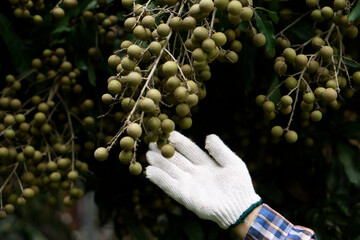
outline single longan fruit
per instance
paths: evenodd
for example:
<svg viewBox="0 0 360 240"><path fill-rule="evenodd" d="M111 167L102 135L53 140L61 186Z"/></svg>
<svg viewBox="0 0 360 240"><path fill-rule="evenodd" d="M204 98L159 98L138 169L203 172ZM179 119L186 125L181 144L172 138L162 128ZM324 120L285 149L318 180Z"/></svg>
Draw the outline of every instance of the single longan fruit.
<svg viewBox="0 0 360 240"><path fill-rule="evenodd" d="M251 19L253 16L253 10L249 7L243 7L240 13L240 16L243 21L247 21L251 20Z"/></svg>
<svg viewBox="0 0 360 240"><path fill-rule="evenodd" d="M306 0L306 6L310 8L313 8L317 6L318 2L318 0Z"/></svg>
<svg viewBox="0 0 360 240"><path fill-rule="evenodd" d="M360 71L356 71L358 72L354 72L352 76L352 79L355 84L360 84Z"/></svg>
<svg viewBox="0 0 360 240"><path fill-rule="evenodd" d="M231 63L235 63L237 62L239 58L237 53L233 51L230 51L226 53L226 59L229 60L227 61Z"/></svg>
<svg viewBox="0 0 360 240"><path fill-rule="evenodd" d="M280 126L274 126L271 130L271 132L272 136L276 138L280 138L283 134L284 131L282 127Z"/></svg>
<svg viewBox="0 0 360 240"><path fill-rule="evenodd" d="M120 146L123 150L127 151L131 150L134 146L135 142L133 138L128 136L123 137L120 141Z"/></svg>
<svg viewBox="0 0 360 240"><path fill-rule="evenodd" d="M310 104L314 103L315 99L315 97L313 93L311 92L307 92L309 93L305 93L303 96L303 101L308 104Z"/></svg>
<svg viewBox="0 0 360 240"><path fill-rule="evenodd" d="M317 110L313 110L315 111L312 111L310 116L311 118L314 122L318 122L322 119L322 115L321 111Z"/></svg>
<svg viewBox="0 0 360 240"><path fill-rule="evenodd" d="M133 71L135 72L130 72L126 77L126 82L131 86L135 87L141 84L142 80L142 78L141 74L138 74L140 73Z"/></svg>
<svg viewBox="0 0 360 240"><path fill-rule="evenodd" d="M312 46L316 49L320 49L323 45L324 47L325 41L320 37L317 36L313 38L311 42Z"/></svg>
<svg viewBox="0 0 360 240"><path fill-rule="evenodd" d="M57 7L53 9L52 12L51 12L55 19L59 19L63 17L64 17L65 13L63 9L59 7Z"/></svg>
<svg viewBox="0 0 360 240"><path fill-rule="evenodd" d="M252 39L252 41L255 47L263 47L265 45L266 41L266 40L265 36L261 33L258 33L254 35Z"/></svg>
<svg viewBox="0 0 360 240"><path fill-rule="evenodd" d="M266 100L263 104L262 106L264 111L267 112L273 112L275 110L275 106L273 102L269 100Z"/></svg>
<svg viewBox="0 0 360 240"><path fill-rule="evenodd" d="M220 10L222 10L226 9L229 3L229 0L214 0L214 7L215 7Z"/></svg>
<svg viewBox="0 0 360 240"><path fill-rule="evenodd" d="M141 47L135 44L132 45L127 48L127 53L130 57L135 59L139 59L140 55L141 57L142 51Z"/></svg>
<svg viewBox="0 0 360 240"><path fill-rule="evenodd" d="M23 197L27 199L32 199L35 195L35 191L31 188L25 188L22 193Z"/></svg>
<svg viewBox="0 0 360 240"><path fill-rule="evenodd" d="M36 58L32 60L32 67L35 69L40 69L42 67L42 63L41 59L37 58Z"/></svg>
<svg viewBox="0 0 360 240"><path fill-rule="evenodd" d="M282 96L280 100L282 104L282 106L286 107L287 106L292 105L293 101L293 100L290 96L286 95L284 96Z"/></svg>
<svg viewBox="0 0 360 240"><path fill-rule="evenodd" d="M133 35L138 39L143 41L147 39L147 33L145 28L141 25L137 25L133 30Z"/></svg>
<svg viewBox="0 0 360 240"><path fill-rule="evenodd" d="M122 5L126 8L131 8L133 5L133 1L131 0L121 0Z"/></svg>
<svg viewBox="0 0 360 240"><path fill-rule="evenodd" d="M146 17L145 15L141 21L141 25L146 28L150 28L154 27L155 23L155 18L153 16L147 15Z"/></svg>
<svg viewBox="0 0 360 240"><path fill-rule="evenodd" d="M180 117L184 117L190 113L190 109L188 105L184 103L181 103L177 105L175 111L176 109L176 114Z"/></svg>
<svg viewBox="0 0 360 240"><path fill-rule="evenodd" d="M140 103L139 106L141 110L148 113L149 112L151 112L155 110L155 104L153 100L149 98L143 98Z"/></svg>
<svg viewBox="0 0 360 240"><path fill-rule="evenodd" d="M284 138L285 136L285 140L289 143L295 143L298 139L298 135L295 131L291 130L290 130L286 132Z"/></svg>
<svg viewBox="0 0 360 240"><path fill-rule="evenodd" d="M69 9L72 8L76 7L78 4L77 0L64 0L63 3L63 5L64 7Z"/></svg>
<svg viewBox="0 0 360 240"><path fill-rule="evenodd" d="M171 145L169 144L165 144L165 145L161 147L161 152L162 156L166 158L170 158L174 156L175 152L175 148Z"/></svg>
<svg viewBox="0 0 360 240"><path fill-rule="evenodd" d="M296 66L300 68L300 69L306 67L306 66L308 62L308 58L303 54L300 54L295 57L295 62L294 62Z"/></svg>
<svg viewBox="0 0 360 240"><path fill-rule="evenodd" d="M340 10L345 8L346 4L346 0L334 0L333 5L335 11Z"/></svg>
<svg viewBox="0 0 360 240"><path fill-rule="evenodd" d="M173 120L169 119L165 119L165 120L161 122L161 129L163 132L170 133L173 131L174 131L175 127L175 124Z"/></svg>
<svg viewBox="0 0 360 240"><path fill-rule="evenodd" d="M209 13L213 11L214 7L214 2L211 0L201 0L199 3L199 7L201 11L202 12Z"/></svg>
<svg viewBox="0 0 360 240"><path fill-rule="evenodd" d="M157 32L159 36L163 38L168 36L169 35L171 30L169 26L167 24L163 23L161 24L159 24L157 28Z"/></svg>
<svg viewBox="0 0 360 240"><path fill-rule="evenodd" d="M260 107L261 106L262 106L266 99L266 96L261 94L262 95L258 95L255 99L255 101L256 105Z"/></svg>
<svg viewBox="0 0 360 240"><path fill-rule="evenodd" d="M142 165L138 162L132 162L131 164L130 162L129 169L130 173L133 175L139 175L142 171Z"/></svg>
<svg viewBox="0 0 360 240"><path fill-rule="evenodd" d="M182 20L181 18L176 16L177 17L173 17L170 21L169 26L174 30L178 31L182 30L183 24Z"/></svg>
<svg viewBox="0 0 360 240"><path fill-rule="evenodd" d="M209 38L207 39L206 39L202 42L201 46L204 51L209 53L210 52L214 49L215 49L216 45L214 40Z"/></svg>
<svg viewBox="0 0 360 240"><path fill-rule="evenodd" d="M164 63L162 69L163 74L168 77L174 76L176 73L178 68L177 63L176 63L173 61L168 61Z"/></svg>
<svg viewBox="0 0 360 240"><path fill-rule="evenodd" d="M176 88L174 92L174 96L175 98L178 102L182 102L186 101L186 100L189 95L189 93L185 87L181 86L180 86Z"/></svg>
<svg viewBox="0 0 360 240"><path fill-rule="evenodd" d="M190 30L195 28L196 24L196 19L194 17L190 16L186 17L185 17L182 22L182 28L185 30Z"/></svg>
<svg viewBox="0 0 360 240"><path fill-rule="evenodd" d="M220 47L226 44L227 40L227 38L225 34L221 32L218 32L214 33L211 37L214 41L216 45L216 46Z"/></svg>
<svg viewBox="0 0 360 240"><path fill-rule="evenodd" d="M112 68L116 68L121 62L121 58L119 56L115 55L111 55L108 59L108 65Z"/></svg>
<svg viewBox="0 0 360 240"><path fill-rule="evenodd" d="M333 55L334 52L333 51L332 47L328 46L322 46L319 52L320 56L324 59L326 60L330 60Z"/></svg>
<svg viewBox="0 0 360 240"><path fill-rule="evenodd" d="M281 61L276 61L278 62L275 62L274 66L274 70L277 74L282 75L286 73L287 69L287 64L285 62Z"/></svg>
<svg viewBox="0 0 360 240"><path fill-rule="evenodd" d="M333 17L334 13L333 9L328 6L324 6L321 10L321 14L324 19L329 19Z"/></svg>
<svg viewBox="0 0 360 240"><path fill-rule="evenodd" d="M107 88L108 88L109 93L113 94L114 95L119 94L121 91L122 87L120 82L116 80L111 80L108 84Z"/></svg>
<svg viewBox="0 0 360 240"><path fill-rule="evenodd" d="M73 170L74 171L70 171L67 175L67 179L74 182L75 181L79 178L79 173L77 171Z"/></svg>
<svg viewBox="0 0 360 240"><path fill-rule="evenodd" d="M242 6L241 2L234 0L233 0L229 2L227 6L227 12L232 15L240 15L241 9L242 11Z"/></svg>
<svg viewBox="0 0 360 240"><path fill-rule="evenodd" d="M197 96L194 92L193 94L191 94L187 97L186 102L189 106L189 107L193 107L193 106L197 105L197 104L199 100L198 94Z"/></svg>
<svg viewBox="0 0 360 240"><path fill-rule="evenodd" d="M311 18L317 23L323 22L324 20L324 19L321 13L321 10L317 9L316 9L314 10L313 10L311 14Z"/></svg>
<svg viewBox="0 0 360 240"><path fill-rule="evenodd" d="M337 92L332 88L326 88L322 93L321 97L324 102L328 103L332 102L336 100L338 95L337 96Z"/></svg>
<svg viewBox="0 0 360 240"><path fill-rule="evenodd" d="M207 29L207 28L200 26L194 29L193 35L196 40L200 42L204 40L208 37L208 33L209 33Z"/></svg>
<svg viewBox="0 0 360 240"><path fill-rule="evenodd" d="M179 127L182 129L189 129L192 125L192 119L189 117L183 117L185 118L180 118L178 122Z"/></svg>
<svg viewBox="0 0 360 240"><path fill-rule="evenodd" d="M283 52L283 57L285 58L286 62L291 63L293 63L295 61L296 55L296 51L292 48L285 48Z"/></svg>
<svg viewBox="0 0 360 240"><path fill-rule="evenodd" d="M119 161L123 164L129 164L131 161L133 157L133 153L132 151L128 151L122 150L119 154L118 159L119 157Z"/></svg>
<svg viewBox="0 0 360 240"><path fill-rule="evenodd" d="M150 129L152 131L157 130L159 129L161 124L161 120L157 117L152 117L147 121L147 125L148 129Z"/></svg>
<svg viewBox="0 0 360 240"><path fill-rule="evenodd" d="M103 161L107 160L107 159L109 155L107 149L103 147L100 147L96 149L94 153L94 155L95 159L99 161Z"/></svg>
<svg viewBox="0 0 360 240"><path fill-rule="evenodd" d="M142 134L142 129L140 125L136 123L130 123L127 127L126 131L129 136L135 139L140 137Z"/></svg>

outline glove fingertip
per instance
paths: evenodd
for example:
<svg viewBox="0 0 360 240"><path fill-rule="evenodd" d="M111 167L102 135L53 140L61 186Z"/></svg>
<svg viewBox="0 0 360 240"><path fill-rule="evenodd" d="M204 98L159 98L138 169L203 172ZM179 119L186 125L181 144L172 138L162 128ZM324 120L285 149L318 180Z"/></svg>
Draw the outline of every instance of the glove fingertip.
<svg viewBox="0 0 360 240"><path fill-rule="evenodd" d="M149 145L149 148L150 150L158 152L159 150L159 148L158 148L156 143L151 142Z"/></svg>
<svg viewBox="0 0 360 240"><path fill-rule="evenodd" d="M210 149L219 144L223 144L222 140L215 134L211 134L207 136L206 137L205 144L205 148L209 150Z"/></svg>

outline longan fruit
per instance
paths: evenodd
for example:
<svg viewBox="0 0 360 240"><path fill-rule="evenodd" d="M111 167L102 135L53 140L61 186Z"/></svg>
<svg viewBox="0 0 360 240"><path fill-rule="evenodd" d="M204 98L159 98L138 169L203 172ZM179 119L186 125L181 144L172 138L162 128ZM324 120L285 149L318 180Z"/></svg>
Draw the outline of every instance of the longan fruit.
<svg viewBox="0 0 360 240"><path fill-rule="evenodd" d="M284 131L282 127L280 126L274 126L271 130L271 132L272 136L276 138L280 138L283 134Z"/></svg>
<svg viewBox="0 0 360 240"><path fill-rule="evenodd" d="M102 147L100 147L96 149L94 153L94 155L95 159L99 161L103 161L107 160L107 159L109 155L109 154L106 148Z"/></svg>
<svg viewBox="0 0 360 240"><path fill-rule="evenodd" d="M164 63L162 69L163 74L168 77L174 76L176 73L178 68L177 63L176 63L173 61L168 61Z"/></svg>
<svg viewBox="0 0 360 240"><path fill-rule="evenodd" d="M252 39L252 41L255 47L263 47L265 45L266 41L266 40L265 36L261 33L258 33L254 35Z"/></svg>
<svg viewBox="0 0 360 240"><path fill-rule="evenodd" d="M121 91L122 87L120 82L116 80L111 80L108 84L107 88L109 92L110 93L114 95L119 94Z"/></svg>
<svg viewBox="0 0 360 240"><path fill-rule="evenodd" d="M317 110L313 110L315 111L312 111L310 115L311 119L315 122L318 122L322 119L322 115L321 111Z"/></svg>
<svg viewBox="0 0 360 240"><path fill-rule="evenodd" d="M242 6L241 2L234 0L233 0L229 2L227 6L227 12L232 15L240 15L241 9L242 11Z"/></svg>
<svg viewBox="0 0 360 240"><path fill-rule="evenodd" d="M133 175L139 175L142 171L142 165L138 162L132 162L131 164L130 162L129 169L130 173Z"/></svg>
<svg viewBox="0 0 360 240"><path fill-rule="evenodd" d="M218 32L214 33L211 37L214 41L216 45L216 46L220 47L226 44L227 40L227 38L225 34L221 32Z"/></svg>
<svg viewBox="0 0 360 240"><path fill-rule="evenodd" d="M271 100L266 100L263 104L262 106L264 111L267 112L273 112L275 110L275 106L274 102L270 101Z"/></svg>
<svg viewBox="0 0 360 240"><path fill-rule="evenodd" d="M65 13L63 9L59 7L57 7L53 9L52 12L51 12L55 19L59 19L63 17L64 17Z"/></svg>
<svg viewBox="0 0 360 240"><path fill-rule="evenodd" d="M290 130L286 132L284 136L286 141L289 143L295 143L298 139L298 135L295 131L291 130Z"/></svg>
<svg viewBox="0 0 360 240"><path fill-rule="evenodd" d="M129 136L135 139L140 137L142 134L142 130L141 126L137 123L129 123L127 127L126 132Z"/></svg>
<svg viewBox="0 0 360 240"><path fill-rule="evenodd" d="M175 150L174 146L173 146L169 144L166 144L161 147L161 152L162 156L166 158L170 158L174 156L175 152Z"/></svg>

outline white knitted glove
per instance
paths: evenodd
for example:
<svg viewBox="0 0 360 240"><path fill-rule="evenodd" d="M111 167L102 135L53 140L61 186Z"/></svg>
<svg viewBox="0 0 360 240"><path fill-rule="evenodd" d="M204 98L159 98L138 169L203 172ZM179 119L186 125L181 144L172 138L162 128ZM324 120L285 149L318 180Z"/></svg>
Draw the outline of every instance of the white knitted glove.
<svg viewBox="0 0 360 240"><path fill-rule="evenodd" d="M215 221L221 228L225 229L238 224L243 221L248 214L255 208L261 204L261 198L255 193L249 172L244 162L222 142L218 136L214 135L207 136L205 147L211 156L201 150L194 142L174 130L171 134L169 141L175 146L176 152L172 158L167 159L162 156L160 151L155 144L150 144L150 150L145 154L150 165L146 168L146 175L150 180L161 188L170 196L203 219Z"/></svg>

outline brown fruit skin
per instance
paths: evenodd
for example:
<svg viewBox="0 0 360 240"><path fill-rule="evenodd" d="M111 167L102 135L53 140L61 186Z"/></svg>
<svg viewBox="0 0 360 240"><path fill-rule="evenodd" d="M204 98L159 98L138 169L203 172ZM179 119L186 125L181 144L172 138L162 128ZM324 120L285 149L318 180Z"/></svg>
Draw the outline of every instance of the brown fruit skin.
<svg viewBox="0 0 360 240"><path fill-rule="evenodd" d="M291 130L290 130L286 132L284 138L285 136L285 140L289 143L295 143L298 139L298 135L295 131Z"/></svg>
<svg viewBox="0 0 360 240"><path fill-rule="evenodd" d="M175 152L175 148L171 145L169 144L165 144L165 145L161 147L161 152L162 156L166 158L170 158L174 156Z"/></svg>
<svg viewBox="0 0 360 240"><path fill-rule="evenodd" d="M260 33L258 33L254 35L252 39L252 41L255 47L263 47L265 45L266 41L266 39L264 35Z"/></svg>
<svg viewBox="0 0 360 240"><path fill-rule="evenodd" d="M140 163L136 162L132 162L131 164L130 162L129 169L130 173L133 175L139 175L142 171L142 165Z"/></svg>

